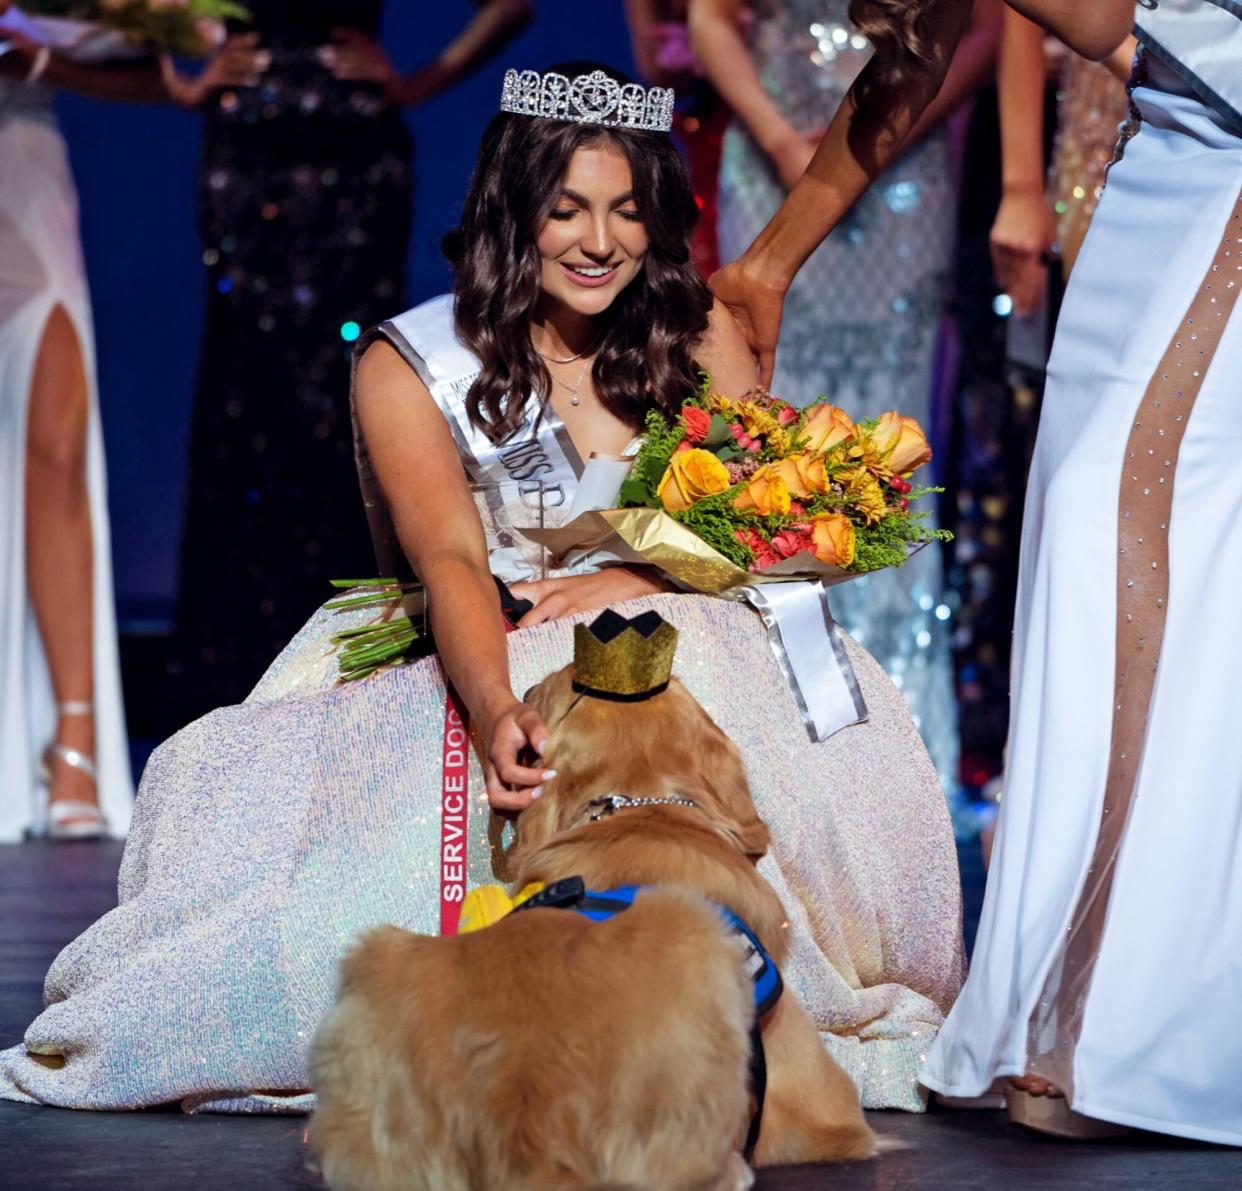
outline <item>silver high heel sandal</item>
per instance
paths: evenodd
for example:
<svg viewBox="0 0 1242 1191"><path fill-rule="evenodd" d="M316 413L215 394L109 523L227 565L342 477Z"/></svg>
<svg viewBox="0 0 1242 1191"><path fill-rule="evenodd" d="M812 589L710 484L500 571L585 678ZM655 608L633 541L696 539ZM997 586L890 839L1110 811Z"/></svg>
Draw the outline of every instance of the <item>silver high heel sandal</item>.
<svg viewBox="0 0 1242 1191"><path fill-rule="evenodd" d="M93 759L77 749L52 741L43 750L38 777L42 786L42 803L37 823L27 834L32 838L45 838L57 842L104 838L107 834L107 822L97 804L75 800L49 801L53 762L58 759L83 773L97 786L97 770ZM67 701L56 706L60 716L93 715L93 703L84 701Z"/></svg>

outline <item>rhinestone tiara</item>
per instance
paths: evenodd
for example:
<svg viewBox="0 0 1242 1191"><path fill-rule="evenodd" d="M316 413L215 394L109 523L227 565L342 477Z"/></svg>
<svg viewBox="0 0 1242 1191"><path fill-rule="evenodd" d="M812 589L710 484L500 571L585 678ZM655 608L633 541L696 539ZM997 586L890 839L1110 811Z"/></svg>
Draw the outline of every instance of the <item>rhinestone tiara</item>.
<svg viewBox="0 0 1242 1191"><path fill-rule="evenodd" d="M671 89L620 83L601 70L579 75L571 80L560 73L510 69L505 72L500 109L512 113L602 126L667 132L672 128L674 93Z"/></svg>

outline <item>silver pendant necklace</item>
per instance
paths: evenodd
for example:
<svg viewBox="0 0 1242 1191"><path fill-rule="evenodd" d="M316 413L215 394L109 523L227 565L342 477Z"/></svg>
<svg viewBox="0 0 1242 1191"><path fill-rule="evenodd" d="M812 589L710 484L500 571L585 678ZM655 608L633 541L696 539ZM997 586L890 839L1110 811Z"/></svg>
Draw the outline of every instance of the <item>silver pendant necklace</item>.
<svg viewBox="0 0 1242 1191"><path fill-rule="evenodd" d="M579 392L585 379L586 373L592 361L589 357L584 362L576 381L572 386L557 376L552 377L553 381L558 384L570 394L570 404L575 407L581 406ZM544 357L546 361L549 357ZM580 356L572 359L581 358Z"/></svg>

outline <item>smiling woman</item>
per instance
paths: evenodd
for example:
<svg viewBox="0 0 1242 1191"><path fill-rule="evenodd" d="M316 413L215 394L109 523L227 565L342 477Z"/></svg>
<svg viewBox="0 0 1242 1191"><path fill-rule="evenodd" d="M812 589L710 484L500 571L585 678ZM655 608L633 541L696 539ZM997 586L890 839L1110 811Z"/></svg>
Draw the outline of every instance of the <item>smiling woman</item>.
<svg viewBox="0 0 1242 1191"><path fill-rule="evenodd" d="M687 238L698 213L684 170L669 136L648 129L511 117L506 112L484 132L475 174L459 228L445 239L445 252L456 267L456 331L483 366L469 397L470 417L501 436L519 425L529 405L542 394L552 395L553 381L583 382L578 405L594 390L602 406L620 422L638 432L649 399L665 411L676 411L684 395L698 386L695 346L707 331L712 298L690 260ZM630 83L621 73L589 63L567 63L552 69L569 78L598 69L621 86ZM753 383L753 369L746 364L740 392ZM583 372L583 355L594 355Z"/></svg>

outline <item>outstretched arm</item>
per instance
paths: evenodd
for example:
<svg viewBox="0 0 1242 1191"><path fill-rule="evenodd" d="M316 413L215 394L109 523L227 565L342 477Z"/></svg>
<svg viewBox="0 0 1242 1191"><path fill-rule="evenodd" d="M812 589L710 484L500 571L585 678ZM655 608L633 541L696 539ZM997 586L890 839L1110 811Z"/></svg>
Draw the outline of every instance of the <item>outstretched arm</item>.
<svg viewBox="0 0 1242 1191"><path fill-rule="evenodd" d="M1082 56L1095 60L1109 58L1131 31L1134 18L1134 0L1007 0L1011 8L1052 32Z"/></svg>
<svg viewBox="0 0 1242 1191"><path fill-rule="evenodd" d="M426 591L437 647L445 672L465 704L484 741L488 798L497 809L519 810L528 805L545 776L541 768L519 763L525 749L540 754L549 734L538 713L515 697L511 686L507 650L497 590L490 573L484 532L447 424L426 387L389 345L378 341L365 352L357 369L356 406L359 423L403 548Z"/></svg>
<svg viewBox="0 0 1242 1191"><path fill-rule="evenodd" d="M939 0L927 6L924 55L911 60L901 87L888 85L877 60L869 63L836 113L807 170L765 229L741 258L712 277L712 290L731 309L759 358L764 383L770 382L785 292L798 270L885 166L895 157L940 89L971 14L971 0ZM1048 26L1082 54L1099 58L1109 55L1129 32L1134 0L1009 0L1012 7Z"/></svg>
<svg viewBox="0 0 1242 1191"><path fill-rule="evenodd" d="M927 53L901 89L885 86L874 60L868 65L836 112L807 169L770 222L742 257L712 277L711 288L732 312L759 358L762 383L770 384L785 292L804 262L895 155L940 88L971 14L971 0L940 0L928 33Z"/></svg>

